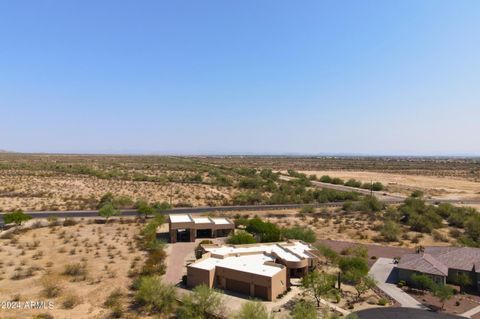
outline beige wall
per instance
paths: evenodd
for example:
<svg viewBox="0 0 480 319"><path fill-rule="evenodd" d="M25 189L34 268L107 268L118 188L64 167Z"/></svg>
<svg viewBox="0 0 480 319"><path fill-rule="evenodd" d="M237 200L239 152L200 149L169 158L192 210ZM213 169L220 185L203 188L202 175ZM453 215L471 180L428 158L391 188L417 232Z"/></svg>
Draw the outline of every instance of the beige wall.
<svg viewBox="0 0 480 319"><path fill-rule="evenodd" d="M247 283L251 286L251 295L253 298L254 287L255 285L265 287L267 287L268 291L267 300L274 300L287 289L287 273L285 267L281 268L279 267L280 271L272 277L264 276L257 274L248 273L236 270L216 266L215 277L220 279L220 282L215 282L216 286L222 289L225 289L225 283L227 279L231 279L242 282Z"/></svg>
<svg viewBox="0 0 480 319"><path fill-rule="evenodd" d="M214 275L214 270L208 270L190 267L187 267L187 286L190 287L194 287L199 285L204 284L211 288L213 287Z"/></svg>

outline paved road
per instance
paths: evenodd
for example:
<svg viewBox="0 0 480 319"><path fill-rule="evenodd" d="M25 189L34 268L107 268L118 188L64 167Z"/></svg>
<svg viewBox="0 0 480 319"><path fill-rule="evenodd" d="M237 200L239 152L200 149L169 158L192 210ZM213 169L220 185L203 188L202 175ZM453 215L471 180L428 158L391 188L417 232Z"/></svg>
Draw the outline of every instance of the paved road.
<svg viewBox="0 0 480 319"><path fill-rule="evenodd" d="M277 210L296 209L304 207L304 204L285 204L283 205L256 205L234 206L201 207L177 208L162 211L161 213L166 215L169 214L198 214L212 212L234 212L268 210ZM33 218L47 218L51 216L62 218L98 217L98 210L77 210L75 211L51 211L25 212ZM342 207L345 202L333 202L329 203L323 203L312 205L316 207ZM137 210L134 209L120 210L120 216L138 216ZM0 226L3 226L3 215L6 213L0 213Z"/></svg>
<svg viewBox="0 0 480 319"><path fill-rule="evenodd" d="M356 192L365 195L369 195L373 194L375 196L380 200L387 202L400 202L402 201L407 197L389 194L381 191L371 191L367 189L353 187L342 185L327 183L316 181L311 181L312 185L322 188L326 188L340 191L349 192ZM285 180L291 180L296 179L293 177L282 175L281 174L280 179Z"/></svg>
<svg viewBox="0 0 480 319"><path fill-rule="evenodd" d="M380 200L388 204L394 204L403 202L408 196L390 194L383 191L375 191L371 192L370 190L342 185L338 185L327 183L320 182L316 181L312 181L312 185L321 188L326 188L340 191L351 192L356 192L365 195L369 195L373 194L375 196ZM480 205L480 200L467 200L445 199L426 199L425 201L432 204L445 203L459 204L474 205ZM280 175L280 179L285 180L291 180L296 178L284 175Z"/></svg>
<svg viewBox="0 0 480 319"><path fill-rule="evenodd" d="M428 309L412 297L396 286L395 283L397 282L396 273L394 269L393 259L385 258L379 258L376 262L371 268L369 272L370 275L378 281L377 286L388 295L399 303L404 307L422 309Z"/></svg>

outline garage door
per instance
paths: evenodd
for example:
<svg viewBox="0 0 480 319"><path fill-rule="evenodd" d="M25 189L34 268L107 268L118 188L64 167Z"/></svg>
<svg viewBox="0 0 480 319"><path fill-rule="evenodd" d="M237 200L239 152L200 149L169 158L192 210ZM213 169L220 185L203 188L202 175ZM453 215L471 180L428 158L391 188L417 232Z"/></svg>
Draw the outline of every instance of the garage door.
<svg viewBox="0 0 480 319"><path fill-rule="evenodd" d="M244 294L248 296L250 295L250 284L245 282L238 281L233 279L228 279L227 277L226 282L226 289L232 291L238 292Z"/></svg>
<svg viewBox="0 0 480 319"><path fill-rule="evenodd" d="M255 292L255 297L258 298L266 300L269 300L268 295L268 288L264 286L255 285L254 294Z"/></svg>

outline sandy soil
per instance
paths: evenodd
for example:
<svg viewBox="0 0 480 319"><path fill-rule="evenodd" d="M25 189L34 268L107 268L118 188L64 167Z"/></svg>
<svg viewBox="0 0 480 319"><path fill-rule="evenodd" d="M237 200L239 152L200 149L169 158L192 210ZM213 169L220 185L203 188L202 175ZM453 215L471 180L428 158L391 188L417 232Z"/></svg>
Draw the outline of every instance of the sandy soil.
<svg viewBox="0 0 480 319"><path fill-rule="evenodd" d="M328 175L332 177L338 177L346 180L353 178L365 182L377 181L386 185L389 192L405 195L409 195L414 190L420 190L424 191L425 195L432 198L453 199L480 199L480 183L464 179L449 177L442 177L415 175L397 174L366 171L301 171L308 175L314 174L318 177L324 175Z"/></svg>
<svg viewBox="0 0 480 319"><path fill-rule="evenodd" d="M135 223L129 224L114 223L105 225L99 225L84 222L74 226L43 227L27 231L10 239L0 239L0 299L4 301L18 299L22 301L32 300L45 301L49 300L53 301L53 310L1 310L2 318L25 318L41 313L49 313L56 318L104 318L110 311L102 305L111 292L118 288L126 294L131 281L128 276L128 272L134 262L140 268L143 257L134 244L134 237L138 232L140 226ZM57 297L49 298L45 295L42 282L48 279L57 282L60 292ZM86 272L85 276L74 277L63 274L66 265L77 264L85 265ZM68 295L73 295L78 303L71 309L65 309L63 302ZM31 276L21 279L13 279L15 274L25 274L31 269Z"/></svg>
<svg viewBox="0 0 480 319"><path fill-rule="evenodd" d="M179 204L197 206L214 205L221 205L225 199L229 198L234 191L232 188L211 186L203 184L184 184L176 183L162 184L151 182L99 179L95 177L76 175L66 175L34 176L30 172L14 171L0 171L0 211L9 211L14 209L33 210L58 210L81 209L91 209L95 208L100 198L107 192L111 192L117 196L123 195L131 197L134 201L138 199L146 199L150 202L160 202L165 201L169 202L171 196L173 205Z"/></svg>

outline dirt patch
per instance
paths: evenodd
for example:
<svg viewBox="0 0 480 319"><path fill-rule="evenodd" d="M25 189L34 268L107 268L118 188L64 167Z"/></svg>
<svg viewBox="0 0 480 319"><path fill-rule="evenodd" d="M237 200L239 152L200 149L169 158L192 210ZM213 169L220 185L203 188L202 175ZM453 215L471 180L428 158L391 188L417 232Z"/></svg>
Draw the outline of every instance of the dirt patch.
<svg viewBox="0 0 480 319"><path fill-rule="evenodd" d="M364 183L368 183L377 181L382 183L387 187L387 191L393 194L404 195L409 195L415 190L420 190L424 192L427 197L447 199L458 199L462 200L473 199L475 200L480 199L480 183L462 178L448 176L444 177L432 176L397 174L381 172L363 171L351 171L337 170L329 171L326 170L322 171L301 171L308 175L314 174L318 177L324 175L328 175L332 177L338 177L347 180L351 178L356 179Z"/></svg>
<svg viewBox="0 0 480 319"><path fill-rule="evenodd" d="M467 311L480 305L480 297L475 295L463 294L456 294L449 300L445 302L444 309L443 311L449 313L458 315L463 313ZM434 310L440 310L443 304L434 296L429 292L409 291L407 290L408 293L417 300L428 307Z"/></svg>
<svg viewBox="0 0 480 319"><path fill-rule="evenodd" d="M53 309L45 311L37 310L2 310L2 318L26 318L47 311L56 318L101 318L110 312L103 305L108 295L117 288L127 294L131 281L128 275L130 270L141 266L143 255L133 244L141 226L135 223L127 223L121 224L117 222L105 225L97 225L85 221L76 225L67 227L60 226L39 228L26 231L9 239L0 239L0 300L17 300L24 301L35 300L44 301L48 300L53 302ZM53 292L47 293L48 286Z"/></svg>

